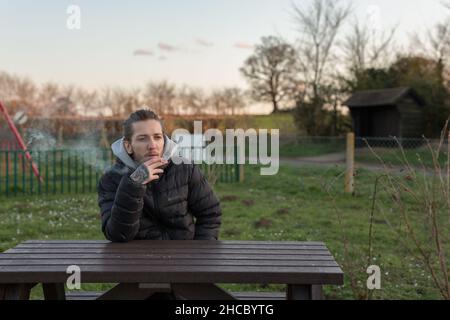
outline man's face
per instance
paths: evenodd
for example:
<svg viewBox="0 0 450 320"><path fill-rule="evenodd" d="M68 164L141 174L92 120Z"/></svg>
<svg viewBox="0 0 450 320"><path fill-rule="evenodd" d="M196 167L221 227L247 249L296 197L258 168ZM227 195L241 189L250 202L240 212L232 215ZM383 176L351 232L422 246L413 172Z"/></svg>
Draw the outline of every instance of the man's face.
<svg viewBox="0 0 450 320"><path fill-rule="evenodd" d="M127 151L137 163L141 163L155 157L162 157L164 146L164 138L161 125L158 121L154 120L146 120L132 123L133 131L131 142L124 140L124 145Z"/></svg>

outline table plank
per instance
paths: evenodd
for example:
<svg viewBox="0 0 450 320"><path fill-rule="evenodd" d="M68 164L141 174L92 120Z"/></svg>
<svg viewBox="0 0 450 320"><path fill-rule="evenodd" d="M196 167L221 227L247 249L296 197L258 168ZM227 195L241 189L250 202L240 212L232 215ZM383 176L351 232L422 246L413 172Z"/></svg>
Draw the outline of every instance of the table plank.
<svg viewBox="0 0 450 320"><path fill-rule="evenodd" d="M135 282L174 283L281 283L304 284L343 284L343 272L324 244L320 242L229 241L178 241L174 240L166 241L139 240L126 243L114 243L96 240L67 241L59 240L48 241L32 240L23 243L0 255L0 283L61 282L67 280L66 267L73 264L80 266L82 282L115 282L130 283Z"/></svg>
<svg viewBox="0 0 450 320"><path fill-rule="evenodd" d="M203 283L260 283L335 284L343 284L342 270L338 267L283 267L263 266L253 267L219 266L134 266L85 266L81 271L81 278L83 283L112 282L145 282L166 283L177 282L184 283L188 282ZM45 266L45 268L32 266L15 266L11 267L0 267L0 282L18 283L37 282L63 282L67 280L66 267L62 266Z"/></svg>
<svg viewBox="0 0 450 320"><path fill-rule="evenodd" d="M197 248L222 248L237 249L241 248L250 249L264 249L269 250L280 249L284 250L293 249L328 249L324 244L319 244L311 245L309 244L285 245L281 243L273 244L247 243L243 244L231 243L225 243L217 241L212 242L208 241L192 240L194 241L187 240L183 243L175 243L172 245L169 243L160 243L160 241L138 240L126 243L119 242L99 243L21 243L16 246L17 249L22 247L27 248L45 247L48 248L70 247L75 248L96 248L115 247L142 248L147 248L149 245L155 248L184 248L194 246Z"/></svg>
<svg viewBox="0 0 450 320"><path fill-rule="evenodd" d="M277 249L273 251L244 249L208 249L194 248L174 249L152 248L132 249L128 250L125 246L125 248L91 249L87 248L83 249L68 249L62 248L56 249L52 248L48 249L44 248L12 249L6 253L39 253L43 254L48 253L62 254L75 253L92 253L96 254L111 253L124 253L147 254L163 254L167 255L186 254L229 254L236 255L245 254L249 256L254 255L266 254L275 255L296 255L300 254L317 255L329 255L328 250L305 250L301 249L297 250L284 250L282 251Z"/></svg>
<svg viewBox="0 0 450 320"><path fill-rule="evenodd" d="M140 240L124 243L116 243L106 240L27 240L23 242L23 244L59 244L100 244L133 245L145 245L149 242L155 243L155 245L164 245L175 246L180 245L185 246L194 243L198 246L215 244L214 245L219 245L256 245L260 246L273 245L277 246L281 244L284 246L292 245L296 246L301 245L318 245L325 246L324 242L310 241L270 241L248 240L243 241L241 240L227 240L223 241L209 240L170 240L166 241L156 240Z"/></svg>
<svg viewBox="0 0 450 320"><path fill-rule="evenodd" d="M145 245L141 245L137 246L133 245L125 246L122 244L114 244L95 244L91 245L87 244L35 244L20 244L9 250L26 249L109 249L123 250L125 248L129 251L136 250L136 251L149 249L149 248L161 250L185 250L191 246L187 246L151 245L153 246ZM217 250L244 250L267 251L272 251L277 250L282 251L305 250L329 250L324 246L280 246L282 245L274 246L268 246L246 245L241 246L235 245L223 245L219 246L209 245L195 245L195 249L200 250L214 249Z"/></svg>
<svg viewBox="0 0 450 320"><path fill-rule="evenodd" d="M272 261L334 261L334 258L330 254L322 255L312 255L306 254L286 255L282 254L274 255L270 254L250 255L243 254L231 256L227 254L206 253L196 254L188 254L186 253L173 255L159 254L112 253L105 253L100 255L93 253L86 254L74 253L4 253L0 255L0 265L3 260L14 259L40 259L44 260L53 259L117 259L156 260L179 259L202 260L233 260Z"/></svg>
<svg viewBox="0 0 450 320"><path fill-rule="evenodd" d="M299 267L308 266L338 266L337 262L330 260L321 260L317 261L305 260L300 261L292 260L288 261L272 260L234 260L230 259L226 260L178 259L143 259L80 259L76 258L68 259L62 258L64 259L0 259L0 266L18 266L37 265L35 266L56 265L68 266L74 264L79 266L96 265L169 265L192 266L225 265L234 266L295 266Z"/></svg>

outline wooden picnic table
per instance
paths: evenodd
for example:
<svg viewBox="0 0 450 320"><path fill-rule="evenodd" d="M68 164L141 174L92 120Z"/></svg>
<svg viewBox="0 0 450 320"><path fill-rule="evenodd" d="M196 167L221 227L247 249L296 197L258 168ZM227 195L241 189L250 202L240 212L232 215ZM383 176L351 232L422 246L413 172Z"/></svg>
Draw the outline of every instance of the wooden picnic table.
<svg viewBox="0 0 450 320"><path fill-rule="evenodd" d="M66 272L69 266L75 265L80 268L81 283L113 283L118 285L108 291L98 295L98 299L146 299L156 292L170 292L180 299L234 299L239 297L220 288L216 284L229 283L286 284L286 299L322 299L322 285L343 285L343 272L323 242L273 241L247 241L157 240L138 240L125 243L115 243L99 240L32 240L24 242L0 254L0 299L29 299L31 289L37 284L42 283L45 299L66 299L65 285L70 274Z"/></svg>

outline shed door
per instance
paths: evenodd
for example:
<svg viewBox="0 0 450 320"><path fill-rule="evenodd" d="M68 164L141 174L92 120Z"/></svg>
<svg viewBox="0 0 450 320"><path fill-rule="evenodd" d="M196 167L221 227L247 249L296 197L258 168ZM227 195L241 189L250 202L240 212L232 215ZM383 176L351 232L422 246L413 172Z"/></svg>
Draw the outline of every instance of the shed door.
<svg viewBox="0 0 450 320"><path fill-rule="evenodd" d="M351 109L351 112L353 120L354 131L356 136L359 137L366 137L370 136L370 115L369 111L365 108L353 108L355 109Z"/></svg>
<svg viewBox="0 0 450 320"><path fill-rule="evenodd" d="M382 108L377 108L372 110L370 120L371 124L370 126L371 132L371 136L376 137L383 137L394 136L399 137L400 115L395 107L386 107Z"/></svg>

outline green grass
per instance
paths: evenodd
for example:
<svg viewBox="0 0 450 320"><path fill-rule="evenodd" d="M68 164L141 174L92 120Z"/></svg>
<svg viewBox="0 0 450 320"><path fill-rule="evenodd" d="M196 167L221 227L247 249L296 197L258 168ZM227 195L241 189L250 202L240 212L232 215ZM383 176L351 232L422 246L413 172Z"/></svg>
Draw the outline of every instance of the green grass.
<svg viewBox="0 0 450 320"><path fill-rule="evenodd" d="M332 253L340 264L344 263L343 234L348 238L350 255L358 271L358 284L363 288L368 275L363 272L367 266L367 252L370 205L375 174L368 171L360 170L355 178L355 195L344 194L341 172L336 167L327 170L306 167L298 168L282 166L276 176L260 176L258 166L246 166L245 171L246 179L245 183L221 183L216 185L215 189L221 201L223 210L223 221L220 238L235 240L275 240L324 241ZM95 194L61 195L41 197L0 198L0 251L10 248L27 239L103 239ZM373 247L373 263L379 265L382 271L382 289L374 292L373 299L436 299L440 297L422 266L415 261L399 243L395 232L385 223L381 217L375 216ZM349 286L348 270L344 268L346 283L342 286L325 286L325 294L329 299L354 299ZM233 290L256 290L261 291L284 290L283 285L236 285L224 284L223 287ZM112 285L82 284L82 290L104 290ZM32 290L32 298L41 297L41 288L37 287ZM331 191L336 205L324 188L334 182ZM335 207L342 216L343 226L338 223ZM381 199L388 202L388 196L382 194Z"/></svg>
<svg viewBox="0 0 450 320"><path fill-rule="evenodd" d="M295 125L294 120L292 115L288 113L276 113L278 114L261 115L257 115L251 116L250 124L252 128L259 129L280 129L280 134L287 133L297 133L297 129Z"/></svg>
<svg viewBox="0 0 450 320"><path fill-rule="evenodd" d="M391 148L372 148L376 155L367 148L357 148L355 151L355 160L359 162L374 163L381 163L377 156L379 156L384 163L392 165L406 165L406 160L411 166L420 167L425 166L431 168L435 167L434 166L433 156L427 146L423 146L419 148L403 149L404 155L399 147ZM446 150L441 150L437 162L443 169L447 161L447 154ZM433 147L433 151L437 151L436 147Z"/></svg>

